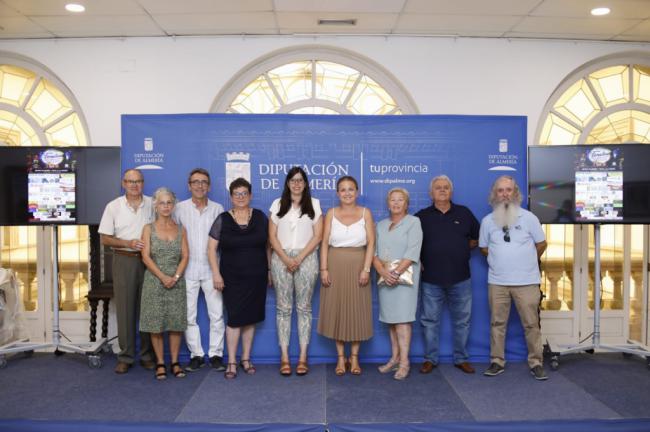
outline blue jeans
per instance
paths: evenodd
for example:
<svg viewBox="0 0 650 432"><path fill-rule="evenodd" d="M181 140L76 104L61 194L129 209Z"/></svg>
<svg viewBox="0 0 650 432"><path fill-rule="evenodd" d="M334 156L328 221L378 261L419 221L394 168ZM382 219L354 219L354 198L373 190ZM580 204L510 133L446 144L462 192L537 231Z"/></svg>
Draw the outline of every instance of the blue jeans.
<svg viewBox="0 0 650 432"><path fill-rule="evenodd" d="M440 323L444 305L447 301L451 317L453 332L453 358L454 364L459 364L467 361L469 357L466 348L469 335L472 301L472 293L471 278L452 285L444 286L422 282L422 310L420 321L423 328L425 347L424 359L438 365Z"/></svg>

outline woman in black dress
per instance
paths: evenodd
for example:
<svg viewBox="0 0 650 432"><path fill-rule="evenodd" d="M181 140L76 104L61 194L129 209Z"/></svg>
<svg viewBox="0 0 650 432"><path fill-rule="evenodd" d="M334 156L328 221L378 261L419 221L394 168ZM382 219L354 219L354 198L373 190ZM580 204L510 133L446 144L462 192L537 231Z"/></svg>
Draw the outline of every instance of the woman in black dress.
<svg viewBox="0 0 650 432"><path fill-rule="evenodd" d="M227 315L226 335L228 356L228 364L224 377L231 379L237 376L237 365L236 356L240 335L242 342L242 355L239 364L247 374L254 374L256 370L250 359L251 350L255 329L255 324L265 319L266 288L270 281L269 272L270 250L268 246L268 219L262 211L250 207L251 197L251 184L243 178L238 178L229 185L232 207L229 211L221 214L213 223L208 244L208 257L213 276L214 287L222 292Z"/></svg>

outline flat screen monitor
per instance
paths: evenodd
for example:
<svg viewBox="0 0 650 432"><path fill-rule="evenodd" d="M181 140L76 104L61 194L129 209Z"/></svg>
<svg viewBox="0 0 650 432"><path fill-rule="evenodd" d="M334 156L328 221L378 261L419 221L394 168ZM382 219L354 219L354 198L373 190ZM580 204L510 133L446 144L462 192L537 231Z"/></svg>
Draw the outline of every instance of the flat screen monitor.
<svg viewBox="0 0 650 432"><path fill-rule="evenodd" d="M529 207L542 223L557 224L592 224L596 223L619 224L650 224L650 145L640 144L601 144L602 145L538 146L529 146L528 151Z"/></svg>
<svg viewBox="0 0 650 432"><path fill-rule="evenodd" d="M120 194L120 147L19 147L7 146L0 149L0 225L38 225L69 224L90 225L99 223L106 204Z"/></svg>
<svg viewBox="0 0 650 432"><path fill-rule="evenodd" d="M24 210L28 212L27 219L28 223L76 223L76 175L75 171L76 161L72 159L72 151L50 148L48 149L40 149L29 156L27 164L27 181L28 185L27 206Z"/></svg>

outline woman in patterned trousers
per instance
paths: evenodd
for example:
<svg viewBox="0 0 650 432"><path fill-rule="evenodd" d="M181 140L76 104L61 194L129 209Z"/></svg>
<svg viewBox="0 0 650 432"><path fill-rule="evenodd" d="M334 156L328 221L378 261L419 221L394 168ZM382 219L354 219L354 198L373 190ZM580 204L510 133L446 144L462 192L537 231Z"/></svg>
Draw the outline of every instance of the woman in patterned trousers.
<svg viewBox="0 0 650 432"><path fill-rule="evenodd" d="M269 239L273 252L271 262L272 279L276 294L277 330L281 353L280 374L287 376L293 374L289 359L289 344L291 329L291 320L294 297L297 311L300 354L296 369L296 375L304 375L308 373L307 352L311 333L312 311L311 304L315 283L319 273L319 268L317 248L321 240L323 227L319 200L311 197L307 175L301 167L294 167L287 173L281 198L275 200L270 207L269 230Z"/></svg>

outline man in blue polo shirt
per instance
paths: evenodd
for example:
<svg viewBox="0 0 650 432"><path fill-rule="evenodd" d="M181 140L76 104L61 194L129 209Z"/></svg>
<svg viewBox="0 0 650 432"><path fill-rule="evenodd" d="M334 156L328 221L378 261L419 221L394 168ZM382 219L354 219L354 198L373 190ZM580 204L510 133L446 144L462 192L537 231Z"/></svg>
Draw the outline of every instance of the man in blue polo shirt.
<svg viewBox="0 0 650 432"><path fill-rule="evenodd" d="M520 207L522 199L521 192L514 179L509 176L501 176L493 184L489 201L494 211L483 218L480 229L479 244L481 251L487 258L489 269L488 277L489 303L491 312L490 351L491 363L483 375L494 376L504 373L505 361L504 349L506 329L512 301L514 301L524 329L528 352L528 362L531 373L537 380L546 380L547 376L543 368L543 351L539 315L539 307L541 298L540 283L539 257L543 254L547 246L544 233L537 217L530 212Z"/></svg>
<svg viewBox="0 0 650 432"><path fill-rule="evenodd" d="M468 361L467 343L469 335L472 303L472 290L469 263L471 249L477 246L479 227L478 221L468 208L451 202L453 186L449 177L442 175L432 179L430 186L430 195L433 201L431 206L421 210L415 215L420 218L423 234L423 240L421 252L422 274L422 304L421 321L425 342L425 359L420 369L421 373L430 373L438 364L440 323L444 302L448 303L453 329L453 359L455 366L465 373L475 373L474 369Z"/></svg>

